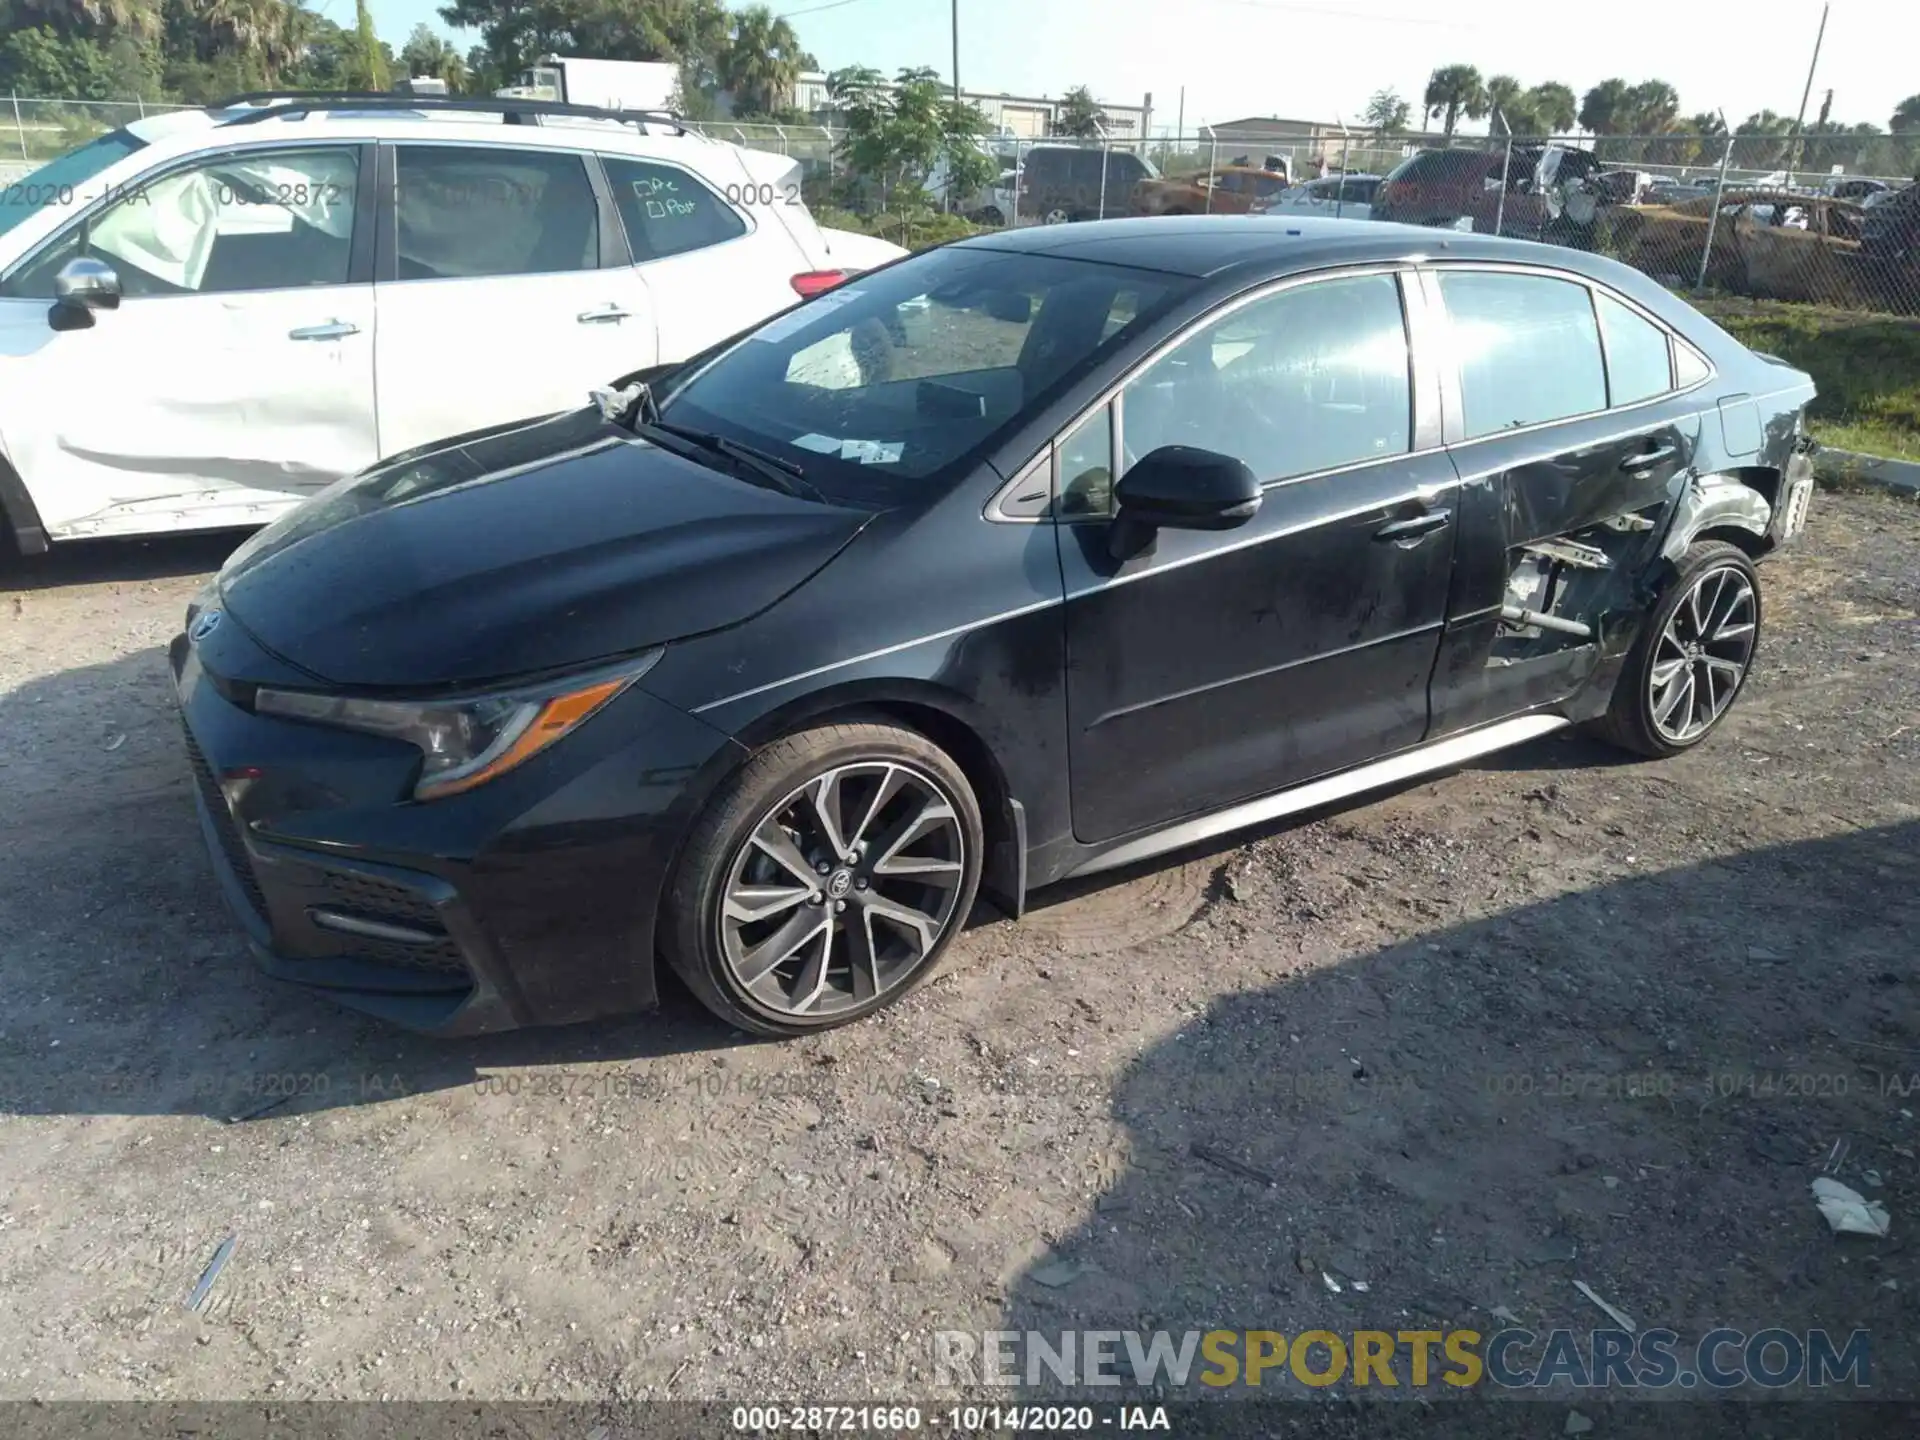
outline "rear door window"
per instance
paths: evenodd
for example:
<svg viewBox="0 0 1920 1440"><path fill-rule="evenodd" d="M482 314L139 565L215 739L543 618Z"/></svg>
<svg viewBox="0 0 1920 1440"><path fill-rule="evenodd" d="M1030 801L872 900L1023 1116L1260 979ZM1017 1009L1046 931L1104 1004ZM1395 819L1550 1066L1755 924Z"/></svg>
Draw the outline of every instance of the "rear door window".
<svg viewBox="0 0 1920 1440"><path fill-rule="evenodd" d="M396 147L396 245L399 279L477 278L597 269L599 253L598 208L582 155L501 147L402 145Z"/></svg>
<svg viewBox="0 0 1920 1440"><path fill-rule="evenodd" d="M1438 280L1450 319L1460 374L1466 439L1473 439L1510 429L1602 411L1607 408L1607 375L1591 293L1584 284L1543 275L1442 269Z"/></svg>

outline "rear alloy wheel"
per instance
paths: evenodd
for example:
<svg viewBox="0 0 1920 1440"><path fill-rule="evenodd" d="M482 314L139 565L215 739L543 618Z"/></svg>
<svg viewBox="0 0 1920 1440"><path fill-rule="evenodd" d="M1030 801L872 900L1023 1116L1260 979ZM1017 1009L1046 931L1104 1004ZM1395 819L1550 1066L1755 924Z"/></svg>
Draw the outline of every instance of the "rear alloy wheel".
<svg viewBox="0 0 1920 1440"><path fill-rule="evenodd" d="M1758 578L1749 557L1731 544L1712 540L1689 547L1674 580L1650 614L1617 683L1610 709L1595 728L1603 738L1639 754L1668 757L1699 743L1727 713L1750 673L1762 623Z"/></svg>
<svg viewBox="0 0 1920 1440"><path fill-rule="evenodd" d="M1048 225L1056 225L1070 222L1073 217L1068 211L1062 208L1056 207L1045 212L1042 222Z"/></svg>
<svg viewBox="0 0 1920 1440"><path fill-rule="evenodd" d="M977 803L964 775L949 757L919 734L880 724L844 724L800 732L760 750L716 799L689 841L672 900L671 962L705 1005L739 1028L770 1035L802 1034L846 1023L893 1002L929 973L968 914L978 883L984 841Z"/></svg>

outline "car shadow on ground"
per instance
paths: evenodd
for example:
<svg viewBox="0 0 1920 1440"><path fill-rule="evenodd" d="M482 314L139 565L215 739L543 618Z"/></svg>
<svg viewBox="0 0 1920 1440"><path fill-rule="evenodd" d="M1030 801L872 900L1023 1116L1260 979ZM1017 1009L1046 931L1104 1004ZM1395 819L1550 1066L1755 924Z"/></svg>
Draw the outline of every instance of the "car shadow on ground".
<svg viewBox="0 0 1920 1440"><path fill-rule="evenodd" d="M646 1062L684 1053L729 1050L766 1043L713 1018L661 963L655 966L662 1004L654 1013L451 1041L414 1035L259 972L219 892L199 829L163 649L149 646L115 660L31 682L6 698L9 711L30 719L0 744L0 774L9 784L13 818L0 826L0 918L13 940L0 954L0 984L21 999L4 1028L16 1041L0 1061L0 1108L15 1114L199 1114L229 1122L313 1112L478 1084L504 1072L631 1066L644 1084ZM1050 911L1174 867L1205 867L1251 843L1314 817L1291 817L1150 862L1056 885L1031 897L1036 928ZM88 563L61 556L71 578L154 574L211 560L212 536L160 544L146 561L102 551ZM969 928L992 926L1003 917L983 900L970 915ZM1547 766L1546 741L1515 754L1518 762ZM1390 789L1337 808L1374 803Z"/></svg>
<svg viewBox="0 0 1920 1440"><path fill-rule="evenodd" d="M8 549L0 550L0 593L60 588L72 585L161 579L217 571L231 553L256 530L230 529L141 539L92 540L61 542L40 555L22 556Z"/></svg>
<svg viewBox="0 0 1920 1440"><path fill-rule="evenodd" d="M1188 1379L1149 1398L1320 1401L1309 1407L1223 1406L1220 1420L1272 1435L1276 1425L1346 1417L1357 1435L1416 1418L1419 1434L1560 1434L1563 1416L1531 1405L1444 1404L1496 1395L1443 1383L1438 1349L1425 1397L1466 1427L1446 1429L1427 1405L1367 1406L1368 1399L1411 1399L1409 1347L1396 1351L1397 1391L1305 1384L1290 1372L1288 1342L1308 1331L1497 1331L1510 1324L1588 1333L1612 1323L1573 1283L1578 1279L1640 1324L1677 1330L1679 1357L1713 1327L1871 1332L1872 1399L1920 1398L1920 1365L1907 1342L1917 1312L1898 1234L1916 1214L1920 1023L1911 937L1920 929L1920 822L1742 853L1606 884L1409 938L1358 959L1310 965L1271 987L1230 995L1128 1064L1110 1094L1125 1172L1087 1203L1087 1218L1008 1284L997 1327L1061 1346L1062 1331L1144 1332L1273 1331L1287 1338L1260 1388L1199 1384L1215 1368L1197 1353ZM1638 1406L1603 1433L1706 1434L1737 1410L1739 1435L1869 1433L1799 1405L1756 1429L1755 1406ZM1835 1175L1893 1212L1893 1240L1830 1236L1808 1189L1836 1153ZM1147 1392L1063 1386L1043 1367L1039 1385L997 1393L1020 1403L1138 1399ZM1255 852L1241 886L1256 912L1290 883L1285 865ZM1596 1415L1605 1393L1550 1397ZM1127 1345L1115 1338L1108 1371L1131 1377ZM1309 1372L1326 1372L1330 1350L1312 1353ZM1017 1373L1032 1352L1016 1348L1005 1357ZM1539 1365L1540 1342L1513 1354Z"/></svg>

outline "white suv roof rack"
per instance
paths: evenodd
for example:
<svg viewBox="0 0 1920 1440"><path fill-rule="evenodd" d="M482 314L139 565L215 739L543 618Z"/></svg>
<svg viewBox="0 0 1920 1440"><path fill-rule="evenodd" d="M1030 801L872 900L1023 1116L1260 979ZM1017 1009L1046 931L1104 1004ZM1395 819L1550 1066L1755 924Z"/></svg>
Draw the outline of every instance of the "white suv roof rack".
<svg viewBox="0 0 1920 1440"><path fill-rule="evenodd" d="M243 125L330 112L414 114L499 115L505 124L539 124L548 119L604 121L635 125L645 131L656 125L683 136L691 133L680 116L666 111L621 109L567 103L527 97L492 96L486 97L410 95L373 91L247 91L205 107L214 112L242 111L222 120L223 126Z"/></svg>

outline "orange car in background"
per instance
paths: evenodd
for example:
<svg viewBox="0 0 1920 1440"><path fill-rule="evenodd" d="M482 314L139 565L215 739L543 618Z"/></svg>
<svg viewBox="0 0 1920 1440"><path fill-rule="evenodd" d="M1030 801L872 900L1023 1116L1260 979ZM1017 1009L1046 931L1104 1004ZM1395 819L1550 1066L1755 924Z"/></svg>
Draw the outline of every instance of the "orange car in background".
<svg viewBox="0 0 1920 1440"><path fill-rule="evenodd" d="M1290 184L1286 172L1247 165L1227 165L1186 177L1143 180L1134 189L1131 206L1136 215L1247 214L1255 202L1276 199Z"/></svg>

